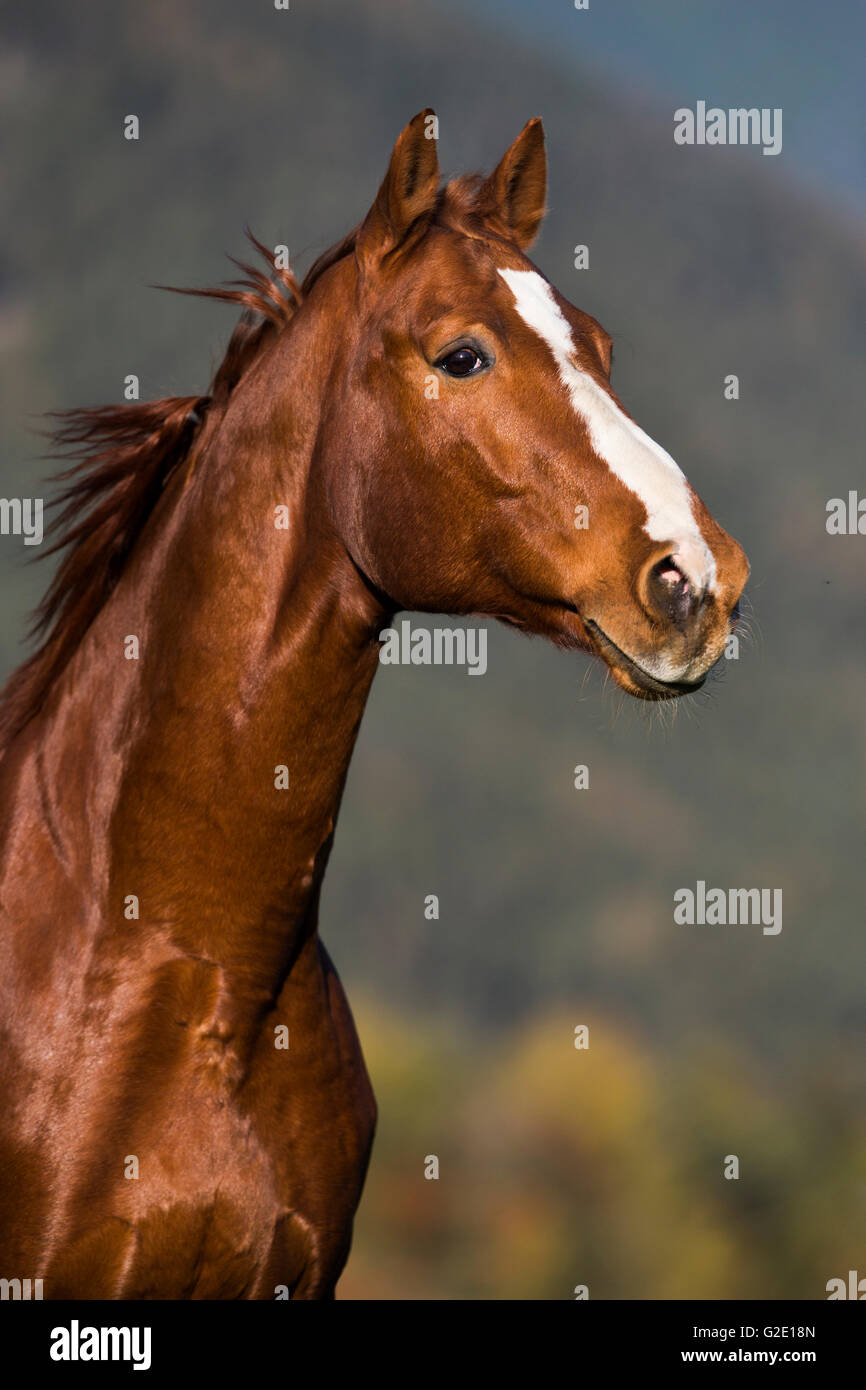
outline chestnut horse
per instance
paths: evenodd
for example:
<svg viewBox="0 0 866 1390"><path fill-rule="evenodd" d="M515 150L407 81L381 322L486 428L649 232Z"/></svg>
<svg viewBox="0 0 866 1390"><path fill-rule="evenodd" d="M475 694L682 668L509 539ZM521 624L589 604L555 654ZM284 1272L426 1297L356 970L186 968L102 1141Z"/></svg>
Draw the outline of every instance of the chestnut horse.
<svg viewBox="0 0 866 1390"><path fill-rule="evenodd" d="M205 291L245 306L209 395L70 412L58 435L79 457L66 471L57 545L69 547L40 611L42 645L7 685L0 708L0 863L2 1100L0 1277L42 1278L45 1298L258 1299L331 1297L346 1259L372 1141L377 1109L349 1009L316 927L320 891L349 762L386 629L399 609L487 615L600 657L626 692L653 701L695 690L722 653L748 570L742 550L713 519L670 456L632 422L610 387L611 338L593 318L569 305L524 255L544 215L546 172L542 123L530 121L489 178L461 177L440 188L432 113L423 111L402 132L370 214L298 284L288 270L244 268L240 288Z"/></svg>

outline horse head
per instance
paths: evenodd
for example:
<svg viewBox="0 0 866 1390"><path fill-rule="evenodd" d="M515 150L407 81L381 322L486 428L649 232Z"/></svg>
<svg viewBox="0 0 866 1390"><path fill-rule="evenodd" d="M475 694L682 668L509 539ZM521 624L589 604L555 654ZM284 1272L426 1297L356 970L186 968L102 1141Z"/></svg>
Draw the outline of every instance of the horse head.
<svg viewBox="0 0 866 1390"><path fill-rule="evenodd" d="M546 165L541 121L530 120L489 178L458 178L440 189L434 117L424 110L401 133L374 204L354 237L354 255L335 265L352 311L344 314L332 379L338 400L325 425L334 435L327 495L343 542L360 571L397 608L491 616L601 657L625 691L647 700L667 699L698 688L723 651L749 569L742 549L714 519L672 458L628 415L611 386L611 337L593 317L570 304L525 255L545 214Z"/></svg>

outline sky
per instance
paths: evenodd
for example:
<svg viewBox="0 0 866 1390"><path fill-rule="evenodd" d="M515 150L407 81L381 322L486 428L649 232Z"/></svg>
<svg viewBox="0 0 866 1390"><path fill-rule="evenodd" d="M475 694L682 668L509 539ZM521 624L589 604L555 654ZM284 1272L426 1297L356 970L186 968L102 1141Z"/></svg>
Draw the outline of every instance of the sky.
<svg viewBox="0 0 866 1390"><path fill-rule="evenodd" d="M699 99L721 107L753 106L783 109L784 143L781 158L790 177L858 214L866 214L866 83L863 78L863 54L866 41L866 7L853 0L659 0L589 0L589 10L576 11L573 0L476 0L475 11L505 24L533 46L567 64L583 65L614 81L636 99L692 108Z"/></svg>

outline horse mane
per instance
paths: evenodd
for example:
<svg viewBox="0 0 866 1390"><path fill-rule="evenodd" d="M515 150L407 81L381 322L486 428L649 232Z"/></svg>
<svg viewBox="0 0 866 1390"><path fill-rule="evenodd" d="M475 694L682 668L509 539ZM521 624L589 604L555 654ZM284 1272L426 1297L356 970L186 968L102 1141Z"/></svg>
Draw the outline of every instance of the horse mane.
<svg viewBox="0 0 866 1390"><path fill-rule="evenodd" d="M46 532L54 539L39 558L65 551L46 593L34 613L28 635L40 642L35 652L13 673L0 693L0 754L43 704L48 693L116 585L128 557L170 476L189 455L208 412L222 407L259 352L267 332L287 325L315 281L354 245L354 232L325 252L311 268L301 285L288 268L276 268L272 254L247 230L247 235L266 263L270 273L230 257L245 277L219 287L171 290L240 305L243 310L207 394L49 412L58 423L47 432L53 446L52 457L61 456L73 461L49 480L62 486L50 505L57 510Z"/></svg>
<svg viewBox="0 0 866 1390"><path fill-rule="evenodd" d="M208 394L48 412L59 423L47 433L57 452L50 455L74 460L48 480L63 486L49 504L57 510L46 532L54 540L38 558L65 551L47 591L33 615L28 635L40 644L30 657L14 672L0 692L0 758L14 737L43 706L50 690L116 586L127 559L171 475L188 458L208 412L225 408L227 400L258 354L267 335L286 326L320 276L355 249L360 224L316 259L300 284L288 268L276 268L271 252L246 228L246 234L271 273L230 257L244 277L213 288L156 287L239 305L243 309ZM467 176L450 181L439 193L434 219L471 232L479 176Z"/></svg>

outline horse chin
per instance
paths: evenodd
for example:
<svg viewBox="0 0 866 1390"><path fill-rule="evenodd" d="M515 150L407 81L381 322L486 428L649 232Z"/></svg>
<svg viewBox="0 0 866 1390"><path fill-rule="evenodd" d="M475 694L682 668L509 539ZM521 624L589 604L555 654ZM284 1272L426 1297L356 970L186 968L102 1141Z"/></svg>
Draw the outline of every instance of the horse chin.
<svg viewBox="0 0 866 1390"><path fill-rule="evenodd" d="M658 701L675 699L696 692L705 684L706 673L695 680L682 680L672 681L662 680L648 671L618 646L593 620L584 619L584 625L592 638L594 651L602 658L618 685L633 697L647 701Z"/></svg>

